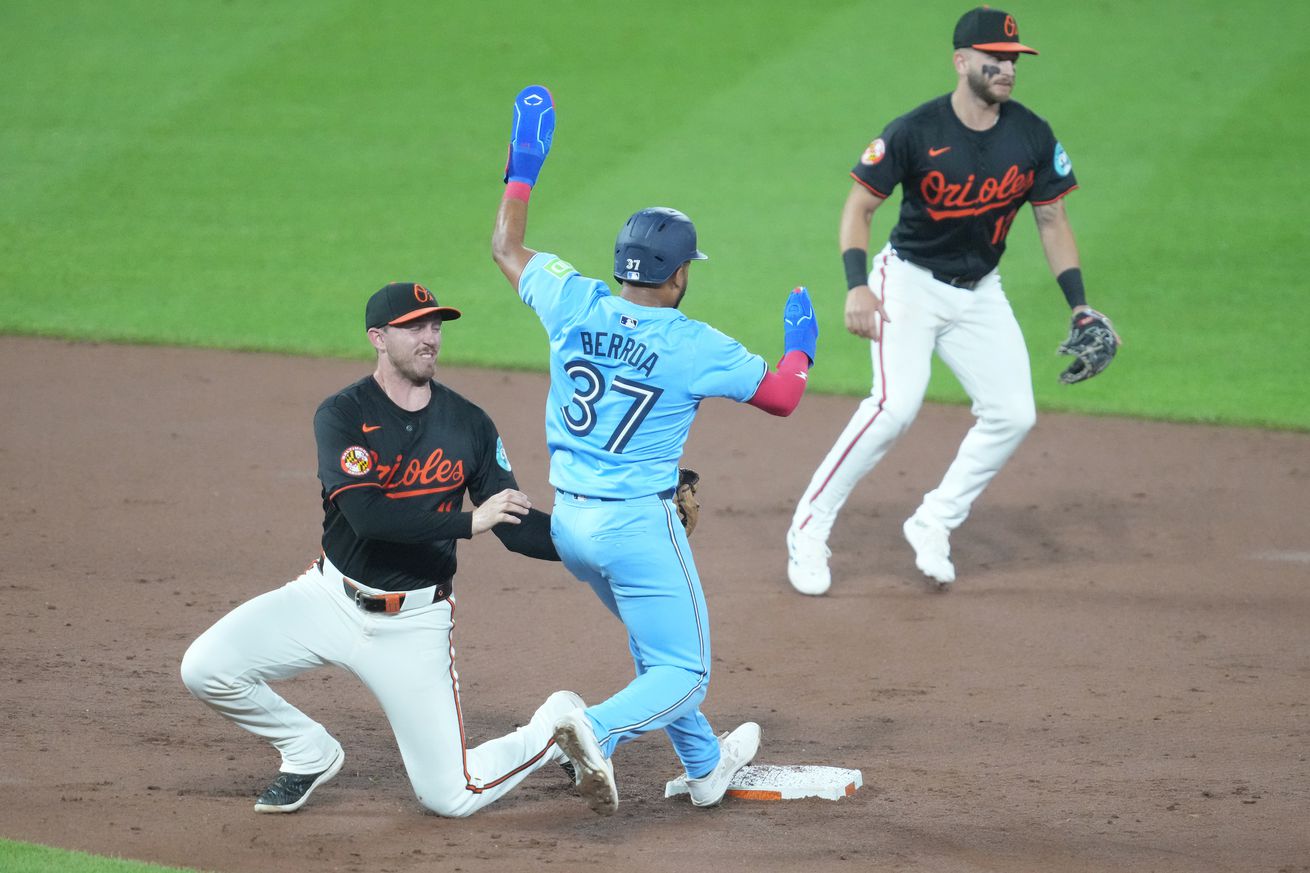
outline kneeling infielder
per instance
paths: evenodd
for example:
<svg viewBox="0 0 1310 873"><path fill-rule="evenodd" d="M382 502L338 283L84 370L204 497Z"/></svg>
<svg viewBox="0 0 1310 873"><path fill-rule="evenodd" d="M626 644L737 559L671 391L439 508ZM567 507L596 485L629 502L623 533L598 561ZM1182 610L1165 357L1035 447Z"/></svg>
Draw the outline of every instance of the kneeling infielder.
<svg viewBox="0 0 1310 873"><path fill-rule="evenodd" d="M465 816L494 801L547 762L567 760L551 737L558 717L585 704L571 691L553 693L522 728L472 749L466 746L453 644L456 542L491 530L510 550L543 560L559 560L550 535L550 516L534 509L517 485L498 431L483 410L433 379L445 322L461 317L457 309L440 305L421 284L395 282L374 293L366 308L367 334L377 353L376 372L324 400L314 418L324 515L321 557L298 578L234 609L192 643L181 663L182 680L195 696L243 728L270 741L281 754L281 773L256 801L257 812L290 813L302 807L312 791L339 773L345 757L341 745L326 729L273 691L268 684L330 663L356 674L376 697L391 724L413 789L423 806L443 816ZM472 512L460 511L466 492L476 506Z"/></svg>

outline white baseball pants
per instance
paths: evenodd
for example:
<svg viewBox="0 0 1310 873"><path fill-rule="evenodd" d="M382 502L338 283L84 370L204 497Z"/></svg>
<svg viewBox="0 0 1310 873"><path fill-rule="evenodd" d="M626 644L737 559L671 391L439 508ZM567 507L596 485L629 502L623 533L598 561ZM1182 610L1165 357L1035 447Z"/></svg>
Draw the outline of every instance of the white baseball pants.
<svg viewBox="0 0 1310 873"><path fill-rule="evenodd" d="M552 742L553 725L543 719L471 749L466 746L451 636L455 603L449 599L390 614L363 612L344 594L342 575L325 558L294 581L242 604L213 625L190 646L181 663L182 681L196 697L243 728L270 741L281 753L283 773L316 773L326 768L341 747L325 728L272 690L268 684L330 663L354 673L376 697L392 727L409 779L421 805L442 816L465 816L501 797L536 769L563 756Z"/></svg>
<svg viewBox="0 0 1310 873"><path fill-rule="evenodd" d="M975 420L938 487L925 496L920 511L952 531L966 520L973 503L1013 453L1036 421L1030 367L1023 335L1002 288L999 273L993 269L974 290L961 289L934 279L930 272L899 259L888 244L874 259L869 286L882 296L887 314L880 340L872 343L873 387L814 474L795 511L792 525L826 542L838 514L858 481L871 471L919 413L929 380L932 354L934 350L951 369L971 399Z"/></svg>

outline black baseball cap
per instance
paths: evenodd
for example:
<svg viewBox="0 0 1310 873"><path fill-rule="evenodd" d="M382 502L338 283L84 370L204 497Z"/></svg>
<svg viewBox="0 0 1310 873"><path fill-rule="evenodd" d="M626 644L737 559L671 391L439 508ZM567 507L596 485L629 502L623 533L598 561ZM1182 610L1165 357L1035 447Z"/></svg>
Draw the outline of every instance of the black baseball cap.
<svg viewBox="0 0 1310 873"><path fill-rule="evenodd" d="M445 321L457 320L463 314L456 308L439 305L430 291L420 284L411 282L395 282L382 287L370 297L366 307L366 327L370 329L401 324L435 314Z"/></svg>
<svg viewBox="0 0 1310 873"><path fill-rule="evenodd" d="M953 40L954 48L970 48L991 52L1009 52L1039 54L1036 50L1020 42L1017 24L1013 16L1001 10L983 6L967 11L959 20L955 28Z"/></svg>

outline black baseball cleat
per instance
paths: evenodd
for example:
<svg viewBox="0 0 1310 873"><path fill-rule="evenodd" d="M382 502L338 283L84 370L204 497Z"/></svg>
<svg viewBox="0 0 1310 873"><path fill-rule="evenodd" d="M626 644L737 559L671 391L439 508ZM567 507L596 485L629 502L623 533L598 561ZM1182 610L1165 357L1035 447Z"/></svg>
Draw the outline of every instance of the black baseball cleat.
<svg viewBox="0 0 1310 873"><path fill-rule="evenodd" d="M317 773L303 774L281 773L260 796L254 806L254 811L262 813L291 813L297 811L308 799L314 789L332 779L342 768L344 761L344 751L340 749L327 769Z"/></svg>

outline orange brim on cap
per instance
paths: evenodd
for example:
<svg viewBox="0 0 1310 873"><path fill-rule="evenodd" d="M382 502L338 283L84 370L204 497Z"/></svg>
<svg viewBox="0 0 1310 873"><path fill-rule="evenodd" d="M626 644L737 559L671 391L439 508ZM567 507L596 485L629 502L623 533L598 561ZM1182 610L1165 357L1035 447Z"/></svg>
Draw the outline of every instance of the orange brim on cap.
<svg viewBox="0 0 1310 873"><path fill-rule="evenodd" d="M997 52L1008 52L1027 53L1035 55L1040 54L1037 50L1017 42L1002 42L998 43L993 43L975 44L969 47L982 51Z"/></svg>
<svg viewBox="0 0 1310 873"><path fill-rule="evenodd" d="M439 306L435 307L424 307L414 310L387 323L391 325L399 325L431 315L436 313L444 321L450 321L460 318L462 314L460 310L446 306Z"/></svg>

